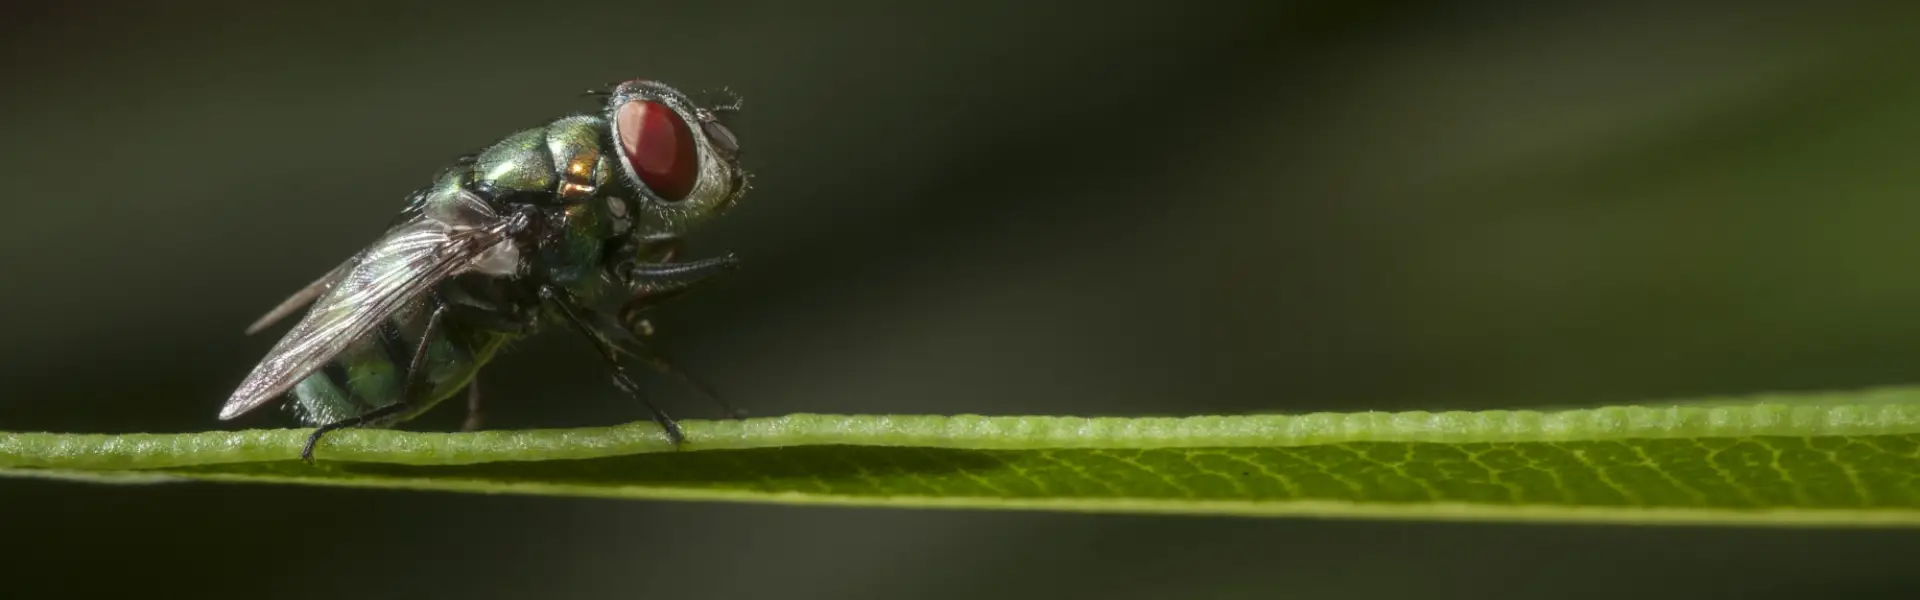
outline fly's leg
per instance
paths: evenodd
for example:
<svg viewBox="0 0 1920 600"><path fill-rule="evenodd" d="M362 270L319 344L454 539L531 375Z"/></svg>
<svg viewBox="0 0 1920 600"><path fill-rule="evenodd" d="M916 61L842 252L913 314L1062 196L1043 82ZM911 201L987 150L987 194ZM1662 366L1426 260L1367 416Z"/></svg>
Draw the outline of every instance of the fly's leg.
<svg viewBox="0 0 1920 600"><path fill-rule="evenodd" d="M618 263L613 274L632 285L631 270L635 264L673 264L678 256L684 252L686 244L684 238L669 235L647 238L639 241L636 246L632 244L614 249L613 252L624 255L625 260Z"/></svg>
<svg viewBox="0 0 1920 600"><path fill-rule="evenodd" d="M591 341L611 371L615 384L625 392L637 399L649 410L654 421L663 427L670 442L677 447L685 443L685 437L677 422L641 394L638 387L618 361L618 347L583 316L589 311L565 291L553 286L545 286L541 288L542 298L553 304L568 323Z"/></svg>
<svg viewBox="0 0 1920 600"><path fill-rule="evenodd" d="M655 370L689 387L719 406L727 418L742 418L743 414L721 398L712 386L681 369L666 355L642 339L647 333L633 331L603 314L579 305L576 309L582 319L616 345L619 351L639 359Z"/></svg>
<svg viewBox="0 0 1920 600"><path fill-rule="evenodd" d="M643 298L648 292L633 277L632 269L634 264L659 263L671 263L685 248L685 239L675 236L666 236L641 241L637 250L615 250L632 254L630 259L616 264L614 275L629 286L631 297L619 312L621 322L628 331L641 338L652 336L653 330L651 323L642 315L648 304Z"/></svg>
<svg viewBox="0 0 1920 600"><path fill-rule="evenodd" d="M481 401L481 395L477 373L467 386L467 413L462 426L462 431L468 432L480 430L483 420Z"/></svg>
<svg viewBox="0 0 1920 600"><path fill-rule="evenodd" d="M622 333L617 339L622 350L645 362L652 368L687 385L719 406L727 418L742 418L743 414L720 397L713 387L677 366L670 357L643 340L652 334L652 325L644 316L653 307L681 294L714 276L737 268L740 259L731 254L715 258L679 263L672 261L680 249L678 238L673 238L661 244L664 250L657 262L643 263L630 269L626 274L632 286L631 295L621 309L619 324L600 322L602 329Z"/></svg>
<svg viewBox="0 0 1920 600"><path fill-rule="evenodd" d="M674 298L722 273L738 268L739 260L736 255L728 254L718 257L686 262L666 262L642 263L634 266L625 273L630 283L630 296L620 310L620 318L630 331L643 336L650 332L650 326L645 319L645 313L652 308Z"/></svg>
<svg viewBox="0 0 1920 600"><path fill-rule="evenodd" d="M378 422L383 419L404 413L411 406L416 394L424 387L427 369L425 361L430 343L434 338L442 323L442 319L447 309L445 304L439 304L430 315L420 341L410 361L408 377L399 400L364 413L358 416L320 426L309 436L301 452L301 460L312 465L314 451L317 444L326 433L340 429Z"/></svg>
<svg viewBox="0 0 1920 600"><path fill-rule="evenodd" d="M738 267L740 261L736 255L730 253L718 257L682 262L668 262L646 263L635 265L630 271L630 277L636 286L646 286L650 288L677 292L693 285L709 280L712 276L733 270Z"/></svg>
<svg viewBox="0 0 1920 600"><path fill-rule="evenodd" d="M316 445L326 433L339 429L358 426L400 414L409 407L409 402L404 399L366 412L358 416L322 425L316 428L306 441L301 453L301 460L309 464L314 462L313 456Z"/></svg>
<svg viewBox="0 0 1920 600"><path fill-rule="evenodd" d="M722 411L726 418L737 419L744 418L745 412L735 408L722 398L711 385L680 368L667 355L635 338L621 344L620 349L648 364L648 366L668 376L693 389L699 394L717 405Z"/></svg>

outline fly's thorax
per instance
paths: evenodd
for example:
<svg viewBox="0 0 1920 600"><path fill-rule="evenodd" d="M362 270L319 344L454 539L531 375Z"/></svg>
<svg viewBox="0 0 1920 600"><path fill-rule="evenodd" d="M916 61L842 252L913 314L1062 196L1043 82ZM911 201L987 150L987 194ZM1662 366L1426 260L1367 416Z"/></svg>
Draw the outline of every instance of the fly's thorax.
<svg viewBox="0 0 1920 600"><path fill-rule="evenodd" d="M546 147L555 169L554 193L559 203L569 205L584 202L598 195L612 175L614 167L609 161L609 154L601 131L605 128L601 117L590 115L578 115L559 119L549 124L545 130Z"/></svg>
<svg viewBox="0 0 1920 600"><path fill-rule="evenodd" d="M698 106L680 91L653 81L635 80L620 84L611 92L603 118L607 147L614 150L613 168L619 175L610 181L607 188L632 199L636 234L643 237L681 233L730 210L747 190L746 174L737 161L738 148L735 136L708 109Z"/></svg>
<svg viewBox="0 0 1920 600"><path fill-rule="evenodd" d="M599 115L575 115L554 120L541 127L516 132L496 142L477 155L469 168L471 180L485 182L497 189L518 192L551 194L555 204L569 204L579 202L596 194L613 176L614 166L603 134L604 120Z"/></svg>
<svg viewBox="0 0 1920 600"><path fill-rule="evenodd" d="M541 279L566 286L582 280L601 278L606 272L608 261L607 248L615 243L632 225L622 216L626 214L623 199L609 196L594 196L566 205L544 209L545 222L541 233L534 244L532 268L540 270Z"/></svg>
<svg viewBox="0 0 1920 600"><path fill-rule="evenodd" d="M553 189L557 182L556 169L547 141L547 127L518 131L502 139L480 153L471 168L471 179L486 182L500 189L520 191L540 191Z"/></svg>
<svg viewBox="0 0 1920 600"><path fill-rule="evenodd" d="M620 159L619 152L609 148L605 120L598 115L579 115L558 120L548 126L546 132L548 148L558 169L554 191L559 206L550 213L554 228L562 233L561 242L570 248L562 250L574 256L587 250L587 241L610 241L629 235L634 231L639 199L630 186L621 185L614 173L618 166L612 164Z"/></svg>

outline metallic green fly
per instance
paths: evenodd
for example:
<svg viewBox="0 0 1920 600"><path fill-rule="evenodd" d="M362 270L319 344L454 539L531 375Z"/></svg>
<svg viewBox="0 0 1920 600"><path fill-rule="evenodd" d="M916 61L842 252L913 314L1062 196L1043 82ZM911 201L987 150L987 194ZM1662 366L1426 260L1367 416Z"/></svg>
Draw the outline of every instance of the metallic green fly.
<svg viewBox="0 0 1920 600"><path fill-rule="evenodd" d="M739 104L703 108L672 87L648 80L630 80L603 91L606 105L593 113L568 116L505 137L477 154L462 157L409 197L401 213L377 241L279 305L247 330L254 333L311 304L311 308L244 380L219 413L225 421L287 394L300 421L316 427L301 453L310 462L315 445L326 432L346 427L387 427L416 416L465 389L469 400L469 430L477 426L479 392L474 375L508 342L531 334L545 321L584 333L608 364L618 387L638 398L638 389L619 362L625 354L713 395L646 342L648 308L738 264L735 255L677 262L683 232L732 208L750 186L738 160L738 139L717 118ZM640 399L676 445L684 439L675 421L644 398ZM591 305L608 297L625 298L616 316L596 311Z"/></svg>

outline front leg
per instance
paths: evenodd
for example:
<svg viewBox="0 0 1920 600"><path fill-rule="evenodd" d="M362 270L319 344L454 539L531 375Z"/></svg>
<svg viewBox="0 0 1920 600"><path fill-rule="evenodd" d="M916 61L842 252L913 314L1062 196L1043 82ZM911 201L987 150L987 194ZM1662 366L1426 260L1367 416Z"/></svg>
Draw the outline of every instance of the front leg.
<svg viewBox="0 0 1920 600"><path fill-rule="evenodd" d="M739 264L738 256L730 253L719 257L685 262L647 262L630 267L626 273L630 294L619 313L621 320L631 332L642 335L650 330L645 321L647 311L723 273L735 270Z"/></svg>
<svg viewBox="0 0 1920 600"><path fill-rule="evenodd" d="M662 427L670 443L677 448L684 443L685 438L677 422L641 394L638 386L627 373L618 360L619 347L601 328L595 327L591 320L592 311L563 289L553 286L543 286L540 292L546 303L554 307L567 323L591 342L611 372L615 385L631 396L641 401L651 414L654 421Z"/></svg>
<svg viewBox="0 0 1920 600"><path fill-rule="evenodd" d="M642 339L643 335L630 330L602 313L583 307L578 307L579 317L599 331L614 344L619 352L638 359L657 371L691 388L697 393L719 406L727 418L743 418L744 414L724 400L711 385L682 369L668 356L653 345Z"/></svg>
<svg viewBox="0 0 1920 600"><path fill-rule="evenodd" d="M618 313L618 320L583 306L577 306L578 316L614 344L621 353L640 359L653 369L691 388L720 407L728 418L741 418L744 414L731 406L708 384L677 366L674 361L644 340L652 335L652 326L644 314L653 307L720 273L732 270L738 265L738 258L731 254L716 258L681 263L674 260L684 250L684 241L679 237L665 236L609 248L610 256L625 256L614 261L613 276L630 287L629 297Z"/></svg>

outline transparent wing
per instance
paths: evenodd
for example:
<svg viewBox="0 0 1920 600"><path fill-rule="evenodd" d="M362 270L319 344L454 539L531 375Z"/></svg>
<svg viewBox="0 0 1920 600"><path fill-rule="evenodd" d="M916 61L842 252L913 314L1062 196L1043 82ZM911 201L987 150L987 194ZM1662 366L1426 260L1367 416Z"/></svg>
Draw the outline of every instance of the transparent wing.
<svg viewBox="0 0 1920 600"><path fill-rule="evenodd" d="M346 276L356 261L349 260L290 296L273 309L258 319L245 330L245 335L253 335L269 327L302 308L308 305Z"/></svg>
<svg viewBox="0 0 1920 600"><path fill-rule="evenodd" d="M383 320L449 277L478 267L494 273L503 270L502 250L512 250L512 244L502 244L526 223L524 216L503 219L481 199L461 192L437 208L392 228L380 239L337 269L337 281L318 290L311 309L268 353L231 396L219 416L227 420L269 402L318 369L353 342L373 330Z"/></svg>
<svg viewBox="0 0 1920 600"><path fill-rule="evenodd" d="M271 326L311 303L327 290L339 282L356 262L350 259L287 298L281 303L251 324L245 331L245 335L253 335ZM395 220L392 226L398 226L411 219L418 218L426 201L432 196L431 190L420 190L409 196L407 207Z"/></svg>

